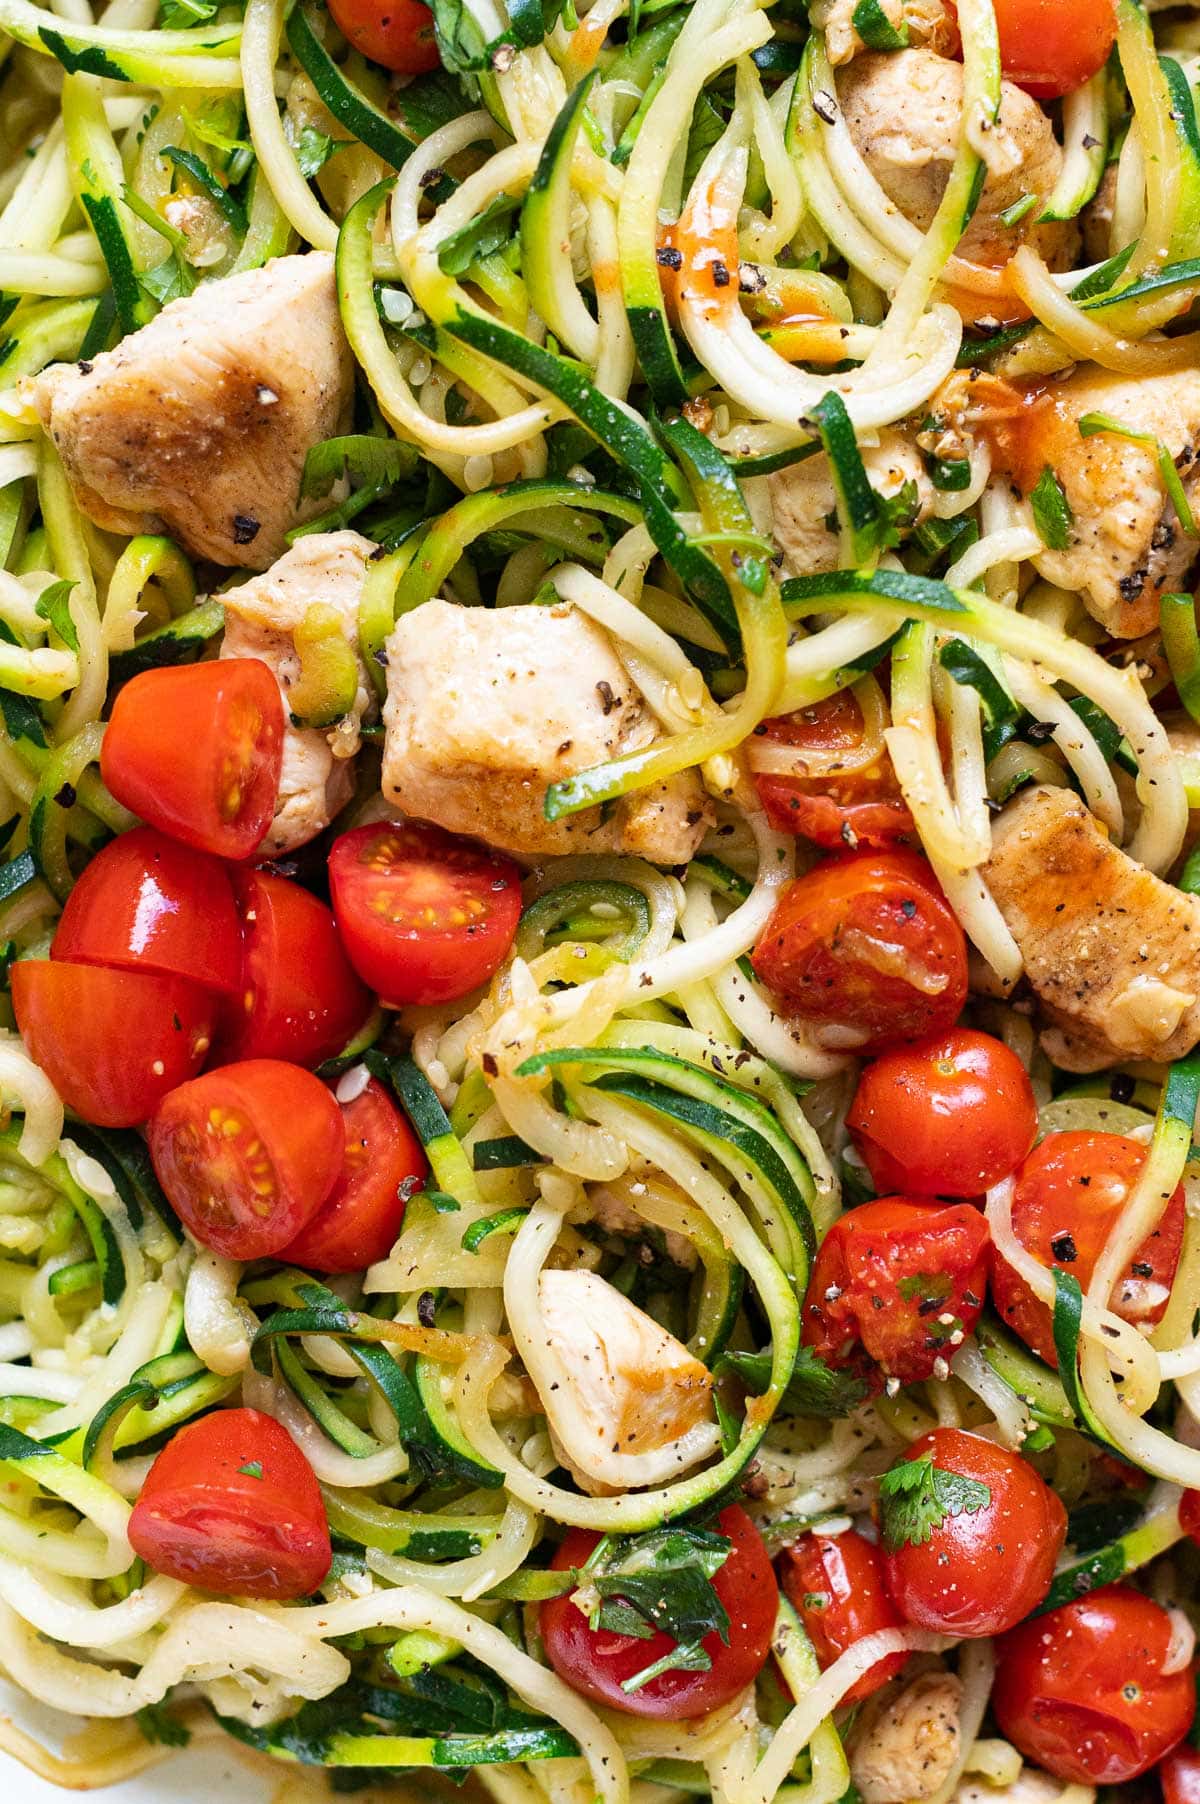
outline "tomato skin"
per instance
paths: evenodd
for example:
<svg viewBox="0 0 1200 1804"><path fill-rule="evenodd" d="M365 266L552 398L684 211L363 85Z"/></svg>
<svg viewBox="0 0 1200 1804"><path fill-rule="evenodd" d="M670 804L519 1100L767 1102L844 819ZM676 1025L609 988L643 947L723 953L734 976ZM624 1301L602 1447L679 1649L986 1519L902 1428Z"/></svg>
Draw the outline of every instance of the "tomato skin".
<svg viewBox="0 0 1200 1804"><path fill-rule="evenodd" d="M879 1052L948 1029L959 1015L967 995L966 939L927 862L912 852L861 852L825 860L785 889L751 954L755 972L777 995L783 1011L860 1034L862 1052Z"/></svg>
<svg viewBox="0 0 1200 1804"><path fill-rule="evenodd" d="M941 1427L913 1441L905 1458L931 1457L936 1467L976 1480L989 1488L992 1500L979 1512L947 1517L925 1542L885 1551L887 1582L893 1599L906 1620L922 1628L970 1638L993 1636L1010 1628L1039 1604L1049 1587L1066 1534L1067 1518L1063 1504L1026 1459L972 1433Z"/></svg>
<svg viewBox="0 0 1200 1804"><path fill-rule="evenodd" d="M857 1371L877 1392L888 1375L909 1384L931 1378L938 1358L947 1358L975 1326L986 1296L987 1223L978 1209L962 1204L945 1206L929 1200L893 1196L862 1205L839 1218L823 1240L814 1264L803 1308L803 1338L828 1364Z"/></svg>
<svg viewBox="0 0 1200 1804"><path fill-rule="evenodd" d="M823 1671L861 1638L882 1630L905 1626L887 1591L883 1557L880 1549L852 1528L836 1536L812 1532L787 1548L781 1559L781 1586L800 1616ZM883 1657L842 1697L843 1706L863 1700L901 1672L909 1660L906 1652Z"/></svg>
<svg viewBox="0 0 1200 1804"><path fill-rule="evenodd" d="M999 1040L972 1030L954 1027L944 1034L883 1055L863 1071L846 1123L878 1190L974 1198L1009 1176L1031 1150L1037 1133L1037 1108L1029 1076L1017 1056Z"/></svg>
<svg viewBox="0 0 1200 1804"><path fill-rule="evenodd" d="M883 849L915 842L915 829L887 754L869 765L856 765L855 758L863 739L863 715L852 690L842 690L806 709L762 722L755 734L772 744L797 747L798 764L803 765L805 752L819 754L813 775L791 777L756 771L753 780L771 825L779 832L794 833L836 852L849 848ZM829 754L842 753L850 769L830 768Z"/></svg>
<svg viewBox="0 0 1200 1804"><path fill-rule="evenodd" d="M224 868L217 860L146 827L121 834L91 860L68 897L51 946L52 959L178 976L220 991L234 991L239 981L239 929L232 891Z"/></svg>
<svg viewBox="0 0 1200 1804"><path fill-rule="evenodd" d="M147 671L132 678L116 695L101 750L101 776L115 797L152 827L199 850L232 859L250 858L264 839L273 819L280 778L285 722L281 695L269 668L257 659L228 659Z"/></svg>
<svg viewBox="0 0 1200 1804"><path fill-rule="evenodd" d="M1180 1521L1186 1535L1200 1546L1200 1490L1189 1489L1184 1491L1180 1506Z"/></svg>
<svg viewBox="0 0 1200 1804"><path fill-rule="evenodd" d="M1165 1676L1162 1670L1173 1635L1168 1612L1130 1586L1115 1583L1015 1628L998 1647L992 1705L1004 1735L1023 1753L1056 1777L1089 1785L1120 1784L1143 1774L1182 1740L1195 1715L1195 1688L1190 1666Z"/></svg>
<svg viewBox="0 0 1200 1804"><path fill-rule="evenodd" d="M1200 1749L1184 1741L1162 1760L1158 1768L1164 1804L1200 1804Z"/></svg>
<svg viewBox="0 0 1200 1804"><path fill-rule="evenodd" d="M1146 1148L1133 1140L1117 1134L1070 1131L1048 1135L1022 1164L1013 1199L1012 1217L1015 1236L1043 1265L1072 1272L1086 1292L1109 1232L1145 1164ZM1180 1254L1185 1216L1183 1187L1175 1190L1157 1227L1136 1252L1113 1296L1112 1309L1129 1322L1156 1324L1164 1315ZM1050 1308L1037 1298L997 1250L993 1252L991 1276L993 1298L1003 1318L1047 1364L1057 1365Z"/></svg>
<svg viewBox="0 0 1200 1804"><path fill-rule="evenodd" d="M181 978L50 960L20 960L11 969L11 994L18 1028L32 1057L42 1067L65 1103L86 1122L105 1127L133 1127L145 1122L165 1095L199 1071L212 1040L214 1005L210 993Z"/></svg>
<svg viewBox="0 0 1200 1804"><path fill-rule="evenodd" d="M395 72L415 75L431 72L440 66L440 57L434 34L432 11L418 0L334 0L330 10L339 29L354 47L371 60Z"/></svg>
<svg viewBox="0 0 1200 1804"><path fill-rule="evenodd" d="M272 1417L251 1408L221 1409L179 1429L154 1460L133 1509L128 1530L133 1550L155 1570L215 1594L285 1601L311 1594L330 1570L332 1551L325 1511L313 1469L285 1430Z"/></svg>
<svg viewBox="0 0 1200 1804"><path fill-rule="evenodd" d="M345 1146L342 1170L331 1195L300 1233L278 1256L286 1262L330 1274L357 1271L386 1257L400 1231L408 1199L423 1183L429 1169L420 1142L379 1083L372 1078L360 1094L341 1106Z"/></svg>
<svg viewBox="0 0 1200 1804"><path fill-rule="evenodd" d="M238 992L222 1016L217 1056L223 1062L267 1058L314 1066L342 1051L370 1012L371 999L346 957L331 910L298 884L260 869L234 872L234 890L242 925L242 953Z"/></svg>
<svg viewBox="0 0 1200 1804"><path fill-rule="evenodd" d="M388 1005L436 1004L457 1000L490 979L509 953L521 912L520 871L513 861L461 837L421 822L378 823L351 830L335 841L328 860L332 902L351 962L362 977Z"/></svg>
<svg viewBox="0 0 1200 1804"><path fill-rule="evenodd" d="M669 1671L651 1680L633 1694L622 1691L620 1683L661 1658L675 1643L662 1631L645 1640L601 1630L593 1632L569 1594L540 1605L540 1631L550 1663L561 1678L585 1696L627 1714L674 1722L702 1715L733 1698L756 1677L768 1658L779 1590L762 1538L745 1512L735 1504L721 1511L716 1529L732 1541L732 1550L712 1583L730 1618L730 1644L726 1646L715 1631L701 1643L713 1662L708 1672ZM590 1530L571 1530L551 1561L554 1571L582 1566L601 1537Z"/></svg>
<svg viewBox="0 0 1200 1804"><path fill-rule="evenodd" d="M279 1061L261 1059L221 1067L177 1088L163 1101L148 1124L147 1137L156 1175L182 1222L196 1240L228 1258L244 1261L269 1256L290 1243L329 1197L342 1169L345 1136L341 1114L330 1091L305 1069Z"/></svg>
<svg viewBox="0 0 1200 1804"><path fill-rule="evenodd" d="M1116 16L1112 0L994 0L1004 76L1040 99L1056 98L1082 86L1104 66L1116 40Z"/></svg>

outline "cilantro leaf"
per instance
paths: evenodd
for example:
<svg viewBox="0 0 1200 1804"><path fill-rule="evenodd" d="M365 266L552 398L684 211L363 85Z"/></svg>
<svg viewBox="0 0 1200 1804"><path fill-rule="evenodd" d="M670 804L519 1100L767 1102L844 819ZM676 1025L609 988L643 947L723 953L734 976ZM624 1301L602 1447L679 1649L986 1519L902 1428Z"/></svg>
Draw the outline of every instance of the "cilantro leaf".
<svg viewBox="0 0 1200 1804"><path fill-rule="evenodd" d="M143 1706L136 1714L137 1725L145 1740L151 1744L172 1747L184 1747L191 1741L191 1732L185 1725L172 1716L163 1703Z"/></svg>
<svg viewBox="0 0 1200 1804"><path fill-rule="evenodd" d="M851 1372L835 1370L826 1365L811 1347L801 1346L797 1352L793 1370L779 1407L779 1413L834 1419L849 1415L867 1396L867 1385ZM753 1354L727 1351L716 1365L716 1375L737 1375L751 1390L759 1394L769 1388L771 1357L768 1352Z"/></svg>
<svg viewBox="0 0 1200 1804"><path fill-rule="evenodd" d="M394 439L363 434L349 434L323 441L311 447L306 457L301 485L301 498L328 494L335 482L345 475L357 486L389 487L413 472L417 459L414 449Z"/></svg>
<svg viewBox="0 0 1200 1804"><path fill-rule="evenodd" d="M1068 548L1075 517L1062 485L1052 468L1047 464L1030 496L1036 529L1043 542L1050 550L1063 551Z"/></svg>
<svg viewBox="0 0 1200 1804"><path fill-rule="evenodd" d="M592 1627L648 1640L661 1631L676 1643L662 1658L625 1681L623 1688L631 1692L666 1670L708 1670L712 1662L700 1643L715 1631L728 1646L731 1621L711 1581L732 1552L729 1538L709 1530L675 1525L632 1536L606 1535L580 1573L581 1585L574 1598Z"/></svg>
<svg viewBox="0 0 1200 1804"><path fill-rule="evenodd" d="M979 1512L991 1503L991 1491L986 1485L957 1473L939 1468L927 1457L902 1461L885 1474L880 1485L881 1516L885 1545L893 1552L908 1544L923 1545L946 1519Z"/></svg>
<svg viewBox="0 0 1200 1804"><path fill-rule="evenodd" d="M69 606L69 597L75 585L75 581L63 579L53 582L41 593L35 604L35 613L48 623L67 647L78 654L79 648L79 639Z"/></svg>
<svg viewBox="0 0 1200 1804"><path fill-rule="evenodd" d="M332 137L310 126L305 126L300 132L294 151L296 162L302 176L307 180L314 178L338 148Z"/></svg>
<svg viewBox="0 0 1200 1804"><path fill-rule="evenodd" d="M260 1461L255 1460L249 1462L238 1469L239 1474L259 1480L263 1478L263 1469Z"/></svg>

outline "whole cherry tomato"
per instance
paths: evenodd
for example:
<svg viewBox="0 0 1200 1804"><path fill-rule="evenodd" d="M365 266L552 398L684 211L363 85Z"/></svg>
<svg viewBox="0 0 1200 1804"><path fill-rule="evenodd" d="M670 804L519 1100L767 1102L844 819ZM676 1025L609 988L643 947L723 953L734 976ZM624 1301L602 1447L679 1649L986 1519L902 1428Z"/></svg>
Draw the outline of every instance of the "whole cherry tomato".
<svg viewBox="0 0 1200 1804"><path fill-rule="evenodd" d="M838 1044L876 1053L947 1029L963 1008L967 989L966 941L962 929L942 895L930 866L916 854L864 852L825 860L785 889L754 948L752 963L759 977L776 993L781 1009L837 1030Z"/></svg>
<svg viewBox="0 0 1200 1804"><path fill-rule="evenodd" d="M803 1309L803 1338L829 1365L854 1369L876 1390L887 1376L909 1383L931 1378L939 1358L949 1358L974 1327L985 1301L988 1227L980 1210L963 1204L943 1206L933 1201L892 1197L865 1204L844 1214L829 1230L814 1262Z"/></svg>
<svg viewBox="0 0 1200 1804"><path fill-rule="evenodd" d="M1116 16L1113 0L994 0L1004 76L1039 98L1056 98L1082 86L1105 65L1116 39Z"/></svg>
<svg viewBox="0 0 1200 1804"><path fill-rule="evenodd" d="M755 785L771 824L777 831L795 833L832 850L863 848L882 849L915 841L915 828L886 751L870 762L863 762L863 713L852 690L843 690L791 715L763 721L755 733L770 747L795 748L796 776L755 771Z"/></svg>
<svg viewBox="0 0 1200 1804"><path fill-rule="evenodd" d="M1195 1690L1190 1663L1173 1661L1173 1630L1167 1610L1126 1584L1102 1588L1013 1629L998 1647L992 1705L1003 1734L1024 1754L1055 1777L1087 1785L1118 1785L1142 1775L1181 1741L1195 1715Z"/></svg>
<svg viewBox="0 0 1200 1804"><path fill-rule="evenodd" d="M220 1409L179 1429L155 1459L138 1495L127 1529L133 1550L153 1569L210 1593L284 1601L313 1592L329 1571L333 1554L324 1507L313 1469L284 1429L271 1417L251 1408Z"/></svg>
<svg viewBox="0 0 1200 1804"><path fill-rule="evenodd" d="M1180 1505L1180 1521L1184 1531L1196 1544L1200 1546L1200 1490L1190 1489L1184 1491Z"/></svg>
<svg viewBox="0 0 1200 1804"><path fill-rule="evenodd" d="M989 1500L981 1507L961 1507L959 1514L947 1513L923 1540L885 1548L887 1580L894 1601L906 1620L927 1630L971 1638L992 1636L1012 1627L1039 1604L1049 1587L1066 1534L1067 1519L1063 1504L1027 1460L977 1435L956 1429L938 1428L910 1444L905 1461L930 1459L939 1472L959 1476L986 1488Z"/></svg>
<svg viewBox="0 0 1200 1804"><path fill-rule="evenodd" d="M570 1593L540 1604L540 1631L547 1656L558 1675L583 1695L628 1714L675 1722L699 1716L731 1700L758 1676L769 1653L778 1600L777 1584L762 1538L743 1509L730 1505L718 1517L717 1531L731 1540L732 1550L713 1578L713 1586L731 1621L727 1645L714 1630L700 1644L712 1663L707 1671L669 1670L628 1691L622 1685L664 1657L677 1644L663 1631L646 1639L591 1627ZM582 1567L601 1538L590 1530L572 1529L556 1553L551 1567L558 1571Z"/></svg>
<svg viewBox="0 0 1200 1804"><path fill-rule="evenodd" d="M879 1548L851 1528L835 1536L812 1531L786 1549L779 1562L782 1588L800 1616L823 1671L843 1653L869 1634L904 1625L887 1591L883 1557ZM862 1701L902 1671L909 1657L905 1652L884 1656L840 1700L843 1706Z"/></svg>
<svg viewBox="0 0 1200 1804"><path fill-rule="evenodd" d="M429 1167L418 1139L379 1083L372 1078L356 1096L341 1105L345 1143L343 1169L331 1195L296 1238L276 1255L282 1261L328 1273L356 1272L387 1257L400 1231L408 1199L423 1183Z"/></svg>
<svg viewBox="0 0 1200 1804"><path fill-rule="evenodd" d="M1146 1148L1134 1140L1115 1134L1071 1131L1049 1134L1022 1164L1013 1199L1012 1218L1015 1237L1043 1265L1072 1273L1086 1292L1113 1223L1123 1209L1146 1161ZM1182 1187L1174 1191L1159 1224L1134 1255L1112 1298L1113 1311L1132 1324L1157 1324L1165 1312L1180 1255L1185 1213ZM1056 1365L1051 1312L995 1249L990 1273L993 1298L1002 1317L1044 1361Z"/></svg>
<svg viewBox="0 0 1200 1804"><path fill-rule="evenodd" d="M371 60L395 72L413 75L427 73L439 68L440 58L434 32L434 21L432 11L418 0L333 0L330 10L339 29L354 47Z"/></svg>
<svg viewBox="0 0 1200 1804"><path fill-rule="evenodd" d="M1037 1134L1037 1108L1028 1074L1015 1053L991 1036L961 1027L930 1039L883 1055L865 1068L847 1118L848 1128L878 1190L974 1198L1011 1174L1032 1147Z"/></svg>
<svg viewBox="0 0 1200 1804"><path fill-rule="evenodd" d="M1200 1750L1188 1742L1182 1742L1159 1763L1158 1773L1163 1793L1163 1804L1200 1804Z"/></svg>

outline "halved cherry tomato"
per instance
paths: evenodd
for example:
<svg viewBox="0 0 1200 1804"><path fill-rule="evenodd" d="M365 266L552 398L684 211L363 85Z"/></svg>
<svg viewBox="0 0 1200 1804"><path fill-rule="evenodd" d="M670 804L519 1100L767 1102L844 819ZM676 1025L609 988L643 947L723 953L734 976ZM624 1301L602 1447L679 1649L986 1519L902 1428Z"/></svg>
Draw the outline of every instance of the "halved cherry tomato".
<svg viewBox="0 0 1200 1804"><path fill-rule="evenodd" d="M1089 1786L1121 1784L1142 1774L1180 1742L1195 1715L1195 1691L1190 1662L1164 1672L1171 1663L1173 1628L1167 1610L1126 1584L1108 1586L1013 1629L998 1647L992 1705L1003 1734L1025 1755L1056 1777Z"/></svg>
<svg viewBox="0 0 1200 1804"><path fill-rule="evenodd" d="M1055 98L1081 87L1104 66L1116 39L1116 16L1113 0L994 0L1004 76L1038 98Z"/></svg>
<svg viewBox="0 0 1200 1804"><path fill-rule="evenodd" d="M43 1069L65 1103L84 1120L100 1127L131 1127L145 1122L166 1094L196 1075L213 1039L214 1000L208 991L179 977L117 970L56 960L20 960L11 969L11 993L18 1028L32 1057Z"/></svg>
<svg viewBox="0 0 1200 1804"><path fill-rule="evenodd" d="M1017 1056L999 1040L971 1029L953 1028L940 1036L883 1055L864 1069L846 1122L877 1190L974 1198L1011 1174L1032 1147L1037 1134L1037 1108L1029 1076Z"/></svg>
<svg viewBox="0 0 1200 1804"><path fill-rule="evenodd" d="M331 910L297 883L258 869L233 873L234 890L242 925L242 961L237 995L222 1016L216 1057L226 1061L268 1057L314 1066L341 1051L367 1018L372 1000L348 962Z"/></svg>
<svg viewBox="0 0 1200 1804"><path fill-rule="evenodd" d="M311 1594L328 1573L332 1558L330 1536L320 1491L310 1464L284 1429L270 1416L250 1408L221 1409L179 1429L154 1460L134 1506L127 1531L135 1552L155 1570L211 1593L284 1601Z"/></svg>
<svg viewBox="0 0 1200 1804"><path fill-rule="evenodd" d="M339 29L354 47L371 60L395 72L412 75L427 73L439 68L440 58L434 32L433 13L419 0L333 0L330 10Z"/></svg>
<svg viewBox="0 0 1200 1804"><path fill-rule="evenodd" d="M731 1540L733 1548L711 1582L730 1619L728 1646L714 1630L700 1644L712 1663L708 1671L669 1670L628 1692L622 1684L662 1658L677 1644L663 1631L644 1639L600 1629L593 1631L569 1593L540 1605L540 1631L548 1659L561 1678L585 1696L628 1714L674 1722L699 1716L729 1701L755 1679L768 1658L779 1593L765 1545L747 1514L738 1506L729 1506L718 1517L717 1531ZM582 1567L600 1539L593 1531L572 1529L551 1560L556 1571Z"/></svg>
<svg viewBox="0 0 1200 1804"><path fill-rule="evenodd" d="M939 1358L948 1359L974 1327L985 1301L988 1227L980 1210L963 1204L943 1206L930 1200L892 1197L861 1205L836 1220L823 1242L814 1263L803 1309L803 1340L832 1366L855 1370L876 1390L887 1376L909 1383L930 1379Z"/></svg>
<svg viewBox="0 0 1200 1804"><path fill-rule="evenodd" d="M929 864L916 854L863 852L825 860L785 889L753 951L752 962L759 977L777 994L782 1010L837 1028L839 1045L860 1042L856 1049L878 1052L949 1028L963 1007L967 989L966 943L963 931L942 895Z"/></svg>
<svg viewBox="0 0 1200 1804"><path fill-rule="evenodd" d="M863 714L853 690L843 690L791 715L765 720L755 732L771 746L795 748L799 774L792 776L757 771L753 779L768 818L777 831L795 833L832 850L863 848L881 849L914 841L915 828L886 752L871 762L862 762ZM803 775L809 757L813 768Z"/></svg>
<svg viewBox="0 0 1200 1804"><path fill-rule="evenodd" d="M360 1093L341 1106L345 1144L343 1168L332 1194L298 1236L277 1255L284 1261L328 1273L356 1272L386 1257L401 1228L408 1199L421 1187L429 1168L418 1139L379 1083L372 1078Z"/></svg>
<svg viewBox="0 0 1200 1804"><path fill-rule="evenodd" d="M51 958L178 976L223 992L237 989L240 973L240 934L233 894L222 863L149 828L137 828L121 835L93 857L68 897L52 943Z"/></svg>
<svg viewBox="0 0 1200 1804"><path fill-rule="evenodd" d="M132 678L117 694L101 750L101 776L115 797L153 827L202 851L233 859L247 858L257 850L272 823L279 783L285 722L280 691L268 667L257 659L229 659L147 671Z"/></svg>
<svg viewBox="0 0 1200 1804"><path fill-rule="evenodd" d="M1158 1769L1164 1804L1200 1804L1200 1749L1184 1741L1162 1760Z"/></svg>
<svg viewBox="0 0 1200 1804"><path fill-rule="evenodd" d="M910 1444L905 1460L931 1459L937 1469L973 1480L989 1489L990 1499L981 1509L947 1515L922 1543L908 1542L895 1551L885 1550L887 1581L893 1600L907 1621L931 1631L972 1638L992 1636L1012 1627L1040 1603L1049 1587L1066 1534L1067 1518L1063 1504L1027 1460L977 1435L956 1429L938 1428Z"/></svg>
<svg viewBox="0 0 1200 1804"><path fill-rule="evenodd" d="M780 1560L782 1588L799 1614L823 1670L865 1636L904 1624L887 1591L883 1558L880 1549L851 1528L835 1536L813 1531L788 1547ZM841 1699L843 1706L863 1700L902 1671L909 1657L905 1652L883 1657Z"/></svg>
<svg viewBox="0 0 1200 1804"><path fill-rule="evenodd" d="M1086 1292L1114 1221L1120 1213L1145 1164L1147 1149L1124 1135L1073 1131L1050 1134L1024 1161L1011 1205L1015 1237L1043 1265L1072 1273ZM1111 1298L1113 1311L1134 1325L1157 1324L1165 1312L1180 1255L1185 1215L1183 1187L1175 1190L1159 1223L1136 1252ZM1050 1308L1037 1298L997 1250L993 1252L991 1275L992 1295L1001 1316L1044 1361L1056 1365Z"/></svg>
<svg viewBox="0 0 1200 1804"><path fill-rule="evenodd" d="M352 964L387 1004L436 1004L457 1000L491 978L508 954L521 912L520 871L511 860L428 823L379 823L352 830L336 840L329 856L329 879L334 909Z"/></svg>
<svg viewBox="0 0 1200 1804"><path fill-rule="evenodd" d="M148 1126L148 1142L157 1177L184 1225L200 1243L229 1258L244 1261L271 1255L290 1243L328 1199L343 1167L344 1132L341 1114L330 1091L306 1070L280 1061L261 1059L222 1067L179 1087L159 1105Z"/></svg>

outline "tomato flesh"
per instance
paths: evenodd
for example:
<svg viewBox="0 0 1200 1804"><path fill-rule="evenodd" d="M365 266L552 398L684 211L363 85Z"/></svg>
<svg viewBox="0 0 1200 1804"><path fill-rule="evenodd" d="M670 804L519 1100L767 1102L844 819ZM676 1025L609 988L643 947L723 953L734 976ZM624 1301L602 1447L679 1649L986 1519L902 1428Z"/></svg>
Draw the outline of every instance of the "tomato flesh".
<svg viewBox="0 0 1200 1804"><path fill-rule="evenodd" d="M865 1636L904 1624L887 1591L883 1557L880 1549L851 1528L836 1536L812 1532L786 1548L780 1565L782 1588L800 1616L823 1671ZM862 1701L902 1671L909 1657L904 1652L883 1657L846 1692L841 1701L843 1706Z"/></svg>
<svg viewBox="0 0 1200 1804"><path fill-rule="evenodd" d="M521 912L520 871L511 860L427 823L380 823L352 830L337 839L328 858L332 902L350 960L361 977L388 1005L438 1004L459 999L490 979L509 953Z"/></svg>
<svg viewBox="0 0 1200 1804"><path fill-rule="evenodd" d="M1105 65L1116 39L1116 18L1113 0L994 0L1004 76L1038 98L1056 98L1081 87Z"/></svg>
<svg viewBox="0 0 1200 1804"><path fill-rule="evenodd" d="M843 690L793 714L764 721L755 732L769 744L797 748L797 776L755 772L755 787L772 826L778 831L798 834L833 851L860 848L881 849L914 842L915 828L886 752L872 762L862 763L863 715L852 690ZM816 768L803 775L807 757Z"/></svg>
<svg viewBox="0 0 1200 1804"><path fill-rule="evenodd" d="M765 1547L750 1518L738 1506L729 1506L718 1516L717 1531L731 1540L732 1550L713 1578L713 1587L731 1619L728 1646L714 1630L700 1644L711 1660L710 1670L699 1672L676 1669L660 1674L631 1692L621 1685L670 1652L675 1642L661 1630L647 1639L591 1628L569 1593L540 1605L540 1631L547 1656L558 1675L583 1695L628 1714L669 1721L689 1720L728 1702L757 1677L768 1657L779 1592ZM589 1530L572 1530L555 1554L551 1566L558 1571L582 1567L601 1537Z"/></svg>
<svg viewBox="0 0 1200 1804"><path fill-rule="evenodd" d="M1183 1739L1195 1715L1195 1689L1190 1665L1166 1674L1173 1628L1167 1610L1126 1584L1110 1585L1014 1629L999 1646L992 1704L1003 1733L1021 1752L1057 1778L1086 1785L1117 1785L1139 1777Z"/></svg>
<svg viewBox="0 0 1200 1804"><path fill-rule="evenodd" d="M353 46L368 58L395 72L407 74L422 74L438 69L440 62L431 9L417 0L334 0L330 10L338 27Z"/></svg>
<svg viewBox="0 0 1200 1804"><path fill-rule="evenodd" d="M356 1272L388 1256L402 1225L408 1199L422 1186L429 1167L418 1139L379 1083L372 1078L359 1094L341 1105L345 1145L342 1171L330 1196L296 1238L278 1254L283 1261L327 1273Z"/></svg>
<svg viewBox="0 0 1200 1804"><path fill-rule="evenodd" d="M181 1428L155 1458L134 1506L127 1531L135 1552L154 1570L215 1594L284 1601L311 1594L328 1573L333 1555L322 1498L312 1468L285 1430L270 1416L250 1408L221 1409Z"/></svg>
<svg viewBox="0 0 1200 1804"><path fill-rule="evenodd" d="M150 1151L159 1182L183 1223L196 1240L230 1259L247 1260L269 1256L290 1243L329 1197L343 1167L344 1131L341 1114L330 1092L311 1073L280 1061L260 1059L220 1068L175 1089L157 1109L147 1128Z"/></svg>

